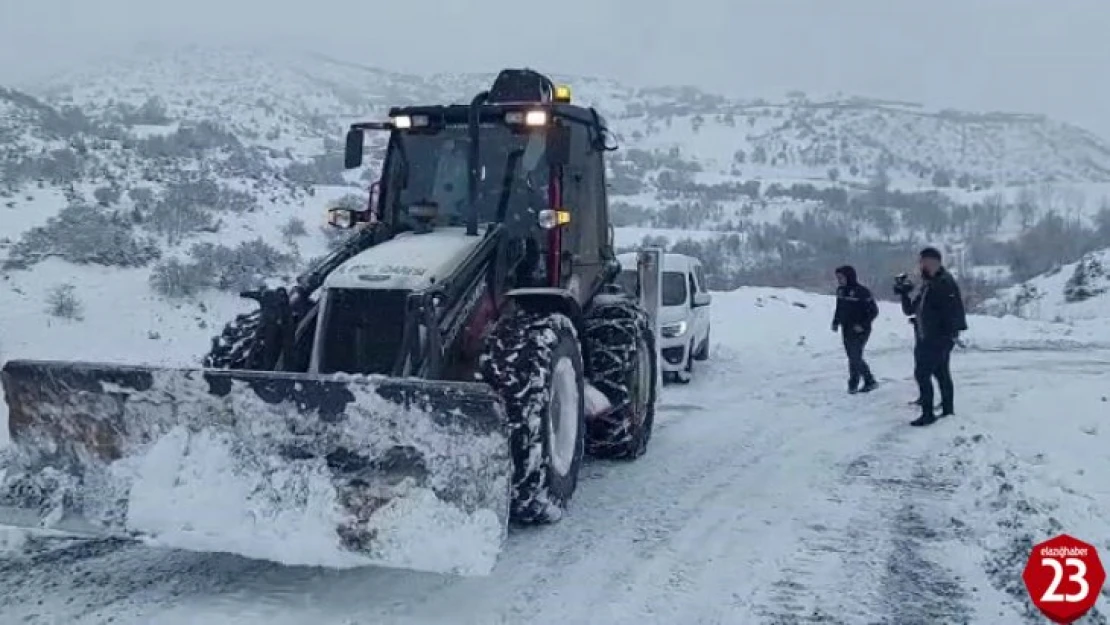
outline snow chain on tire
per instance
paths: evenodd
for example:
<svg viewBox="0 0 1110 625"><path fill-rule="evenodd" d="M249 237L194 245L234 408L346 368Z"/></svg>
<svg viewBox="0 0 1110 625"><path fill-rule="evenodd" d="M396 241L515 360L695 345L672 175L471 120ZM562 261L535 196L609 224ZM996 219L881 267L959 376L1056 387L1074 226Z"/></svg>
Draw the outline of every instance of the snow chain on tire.
<svg viewBox="0 0 1110 625"><path fill-rule="evenodd" d="M510 427L510 444L514 467L512 486L511 518L518 523L547 523L559 520L577 485L578 473L584 451L585 403L583 368L577 334L571 321L562 314L540 314L517 310L499 321L489 334L478 366L478 379L490 385L503 398ZM578 391L578 416L573 458L567 473L560 475L552 464L550 446L555 443L550 436L548 414L554 385L553 375L557 362L568 357L573 363Z"/></svg>
<svg viewBox="0 0 1110 625"><path fill-rule="evenodd" d="M249 313L240 314L232 321L226 324L219 336L213 338L211 350L205 355L202 365L207 368L228 369L249 369L251 352L260 326L260 311L254 311Z"/></svg>
<svg viewBox="0 0 1110 625"><path fill-rule="evenodd" d="M605 395L615 410L609 414L589 419L587 435L587 451L596 457L614 459L634 459L644 454L652 432L656 391L655 370L657 366L654 334L651 330L646 314L636 301L627 297L604 294L588 312L584 324L587 375L590 382ZM637 400L634 387L638 377L639 349L648 350L651 369L649 388L639 390L648 394L642 415L637 415L635 407Z"/></svg>

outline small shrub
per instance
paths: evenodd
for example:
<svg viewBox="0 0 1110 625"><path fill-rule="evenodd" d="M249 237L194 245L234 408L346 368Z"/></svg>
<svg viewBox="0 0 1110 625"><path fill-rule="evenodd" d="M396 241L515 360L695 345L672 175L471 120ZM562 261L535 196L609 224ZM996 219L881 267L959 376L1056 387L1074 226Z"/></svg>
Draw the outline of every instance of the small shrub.
<svg viewBox="0 0 1110 625"><path fill-rule="evenodd" d="M50 218L45 225L33 228L25 233L12 247L4 268L26 268L48 257L58 257L77 264L94 264L123 267L138 267L147 265L160 257L160 252L153 242L136 237L129 221L126 217L103 213L96 208L81 204L66 206L56 217Z"/></svg>
<svg viewBox="0 0 1110 625"><path fill-rule="evenodd" d="M307 235L307 230L305 222L301 219L297 217L293 217L282 227L281 231L284 237L289 238L299 237Z"/></svg>
<svg viewBox="0 0 1110 625"><path fill-rule="evenodd" d="M202 272L201 267L195 264L186 264L175 258L171 258L156 265L150 277L150 286L157 293L169 298L183 298L192 296L210 285L211 281L210 276Z"/></svg>
<svg viewBox="0 0 1110 625"><path fill-rule="evenodd" d="M159 235L165 236L170 245L176 245L189 235L199 232L212 231L216 229L215 221L211 213L196 204L174 204L163 199L155 205L151 211L149 221L150 228Z"/></svg>
<svg viewBox="0 0 1110 625"><path fill-rule="evenodd" d="M190 261L186 263L173 259L159 264L150 275L150 286L154 291L167 297L176 298L191 296L206 288L211 288L234 292L241 292L259 287L267 280L295 267L296 259L293 255L283 253L259 239L242 243L235 248L209 243L195 244L190 251Z"/></svg>
<svg viewBox="0 0 1110 625"><path fill-rule="evenodd" d="M346 183L343 176L342 157L339 153L313 157L309 162L296 162L288 164L283 171L284 177L291 182L309 185L342 185Z"/></svg>
<svg viewBox="0 0 1110 625"><path fill-rule="evenodd" d="M258 202L252 194L227 187L209 179L201 179L177 182L168 185L161 200L171 206L178 207L193 206L201 209L217 211L227 211L235 213L251 212L258 207Z"/></svg>
<svg viewBox="0 0 1110 625"><path fill-rule="evenodd" d="M154 205L155 201L154 193L150 188L144 187L136 187L128 190L127 194L129 199L138 207L143 208L148 208Z"/></svg>
<svg viewBox="0 0 1110 625"><path fill-rule="evenodd" d="M1107 291L1107 286L1099 283L1105 281L1106 273L1098 259L1092 256L1082 258L1078 261L1072 275L1064 285L1064 297L1066 302L1073 303L1087 300Z"/></svg>
<svg viewBox="0 0 1110 625"><path fill-rule="evenodd" d="M121 198L122 194L121 190L116 187L105 186L94 189L93 196L100 206L105 207L111 206L117 204Z"/></svg>
<svg viewBox="0 0 1110 625"><path fill-rule="evenodd" d="M83 306L77 297L74 285L70 284L61 284L51 289L47 296L47 312L52 316L63 319L79 321L83 319Z"/></svg>

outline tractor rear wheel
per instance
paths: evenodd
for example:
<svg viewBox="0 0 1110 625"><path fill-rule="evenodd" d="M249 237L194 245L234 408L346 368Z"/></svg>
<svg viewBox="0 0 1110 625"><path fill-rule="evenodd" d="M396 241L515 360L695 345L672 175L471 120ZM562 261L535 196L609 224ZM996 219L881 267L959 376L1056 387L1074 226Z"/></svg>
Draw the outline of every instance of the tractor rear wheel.
<svg viewBox="0 0 1110 625"><path fill-rule="evenodd" d="M588 421L587 450L596 457L616 459L635 459L645 454L652 433L657 392L657 358L654 333L650 329L646 314L634 299L607 294L589 310L585 320L584 341L587 357L586 369L589 381L607 397L613 409Z"/></svg>

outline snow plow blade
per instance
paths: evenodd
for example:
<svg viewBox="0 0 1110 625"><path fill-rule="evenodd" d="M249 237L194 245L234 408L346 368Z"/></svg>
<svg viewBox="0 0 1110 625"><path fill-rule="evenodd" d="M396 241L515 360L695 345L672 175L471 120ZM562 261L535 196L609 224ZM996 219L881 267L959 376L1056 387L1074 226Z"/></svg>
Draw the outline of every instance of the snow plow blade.
<svg viewBox="0 0 1110 625"><path fill-rule="evenodd" d="M512 466L502 403L492 390L480 384L364 376L197 369L154 368L106 364L17 360L6 363L2 372L13 452L6 466L0 464L0 523L139 540L190 551L231 553L288 564L345 568L373 565L463 575L488 575L507 535Z"/></svg>

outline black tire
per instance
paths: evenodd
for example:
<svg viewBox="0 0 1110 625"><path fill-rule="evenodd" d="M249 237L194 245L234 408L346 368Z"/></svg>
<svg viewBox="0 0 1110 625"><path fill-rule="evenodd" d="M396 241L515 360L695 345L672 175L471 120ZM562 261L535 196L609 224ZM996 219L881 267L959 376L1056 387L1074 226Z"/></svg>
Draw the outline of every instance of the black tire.
<svg viewBox="0 0 1110 625"><path fill-rule="evenodd" d="M707 334L696 356L696 360L701 361L707 361L710 356L710 336L711 338L710 330L707 330Z"/></svg>
<svg viewBox="0 0 1110 625"><path fill-rule="evenodd" d="M688 348L689 352L687 356L687 361L686 365L682 371L675 372L674 379L676 383L685 385L690 383L693 378L693 372L695 357L695 344L691 343Z"/></svg>
<svg viewBox="0 0 1110 625"><path fill-rule="evenodd" d="M652 433L657 392L657 356L654 336L645 313L636 301L631 298L604 294L588 312L584 324L584 343L587 361L586 372L590 383L603 393L615 409L608 413L589 419L587 423L587 450L592 456L611 459L635 459L645 454ZM642 364L649 369L641 377Z"/></svg>
<svg viewBox="0 0 1110 625"><path fill-rule="evenodd" d="M585 392L581 351L573 324L566 316L559 314L544 314L516 311L499 321L489 334L479 363L478 378L492 387L503 398L510 427L510 444L514 467L512 486L511 519L517 523L534 524L555 522L561 518L577 486L578 475L584 452L585 422ZM577 392L576 413L571 417L575 423L573 452L553 455L559 441L554 426L560 404L556 371L566 362L573 368L574 388Z"/></svg>
<svg viewBox="0 0 1110 625"><path fill-rule="evenodd" d="M212 346L201 362L205 368L230 369L252 369L252 352L260 327L260 311L256 311L250 313L240 314L232 321L225 325L220 335L212 338Z"/></svg>

